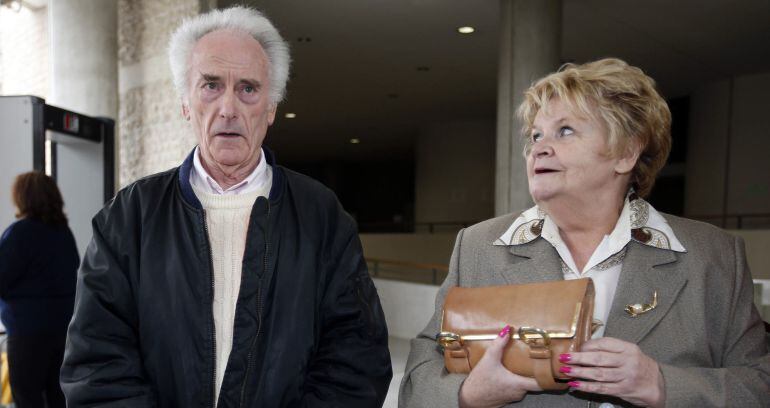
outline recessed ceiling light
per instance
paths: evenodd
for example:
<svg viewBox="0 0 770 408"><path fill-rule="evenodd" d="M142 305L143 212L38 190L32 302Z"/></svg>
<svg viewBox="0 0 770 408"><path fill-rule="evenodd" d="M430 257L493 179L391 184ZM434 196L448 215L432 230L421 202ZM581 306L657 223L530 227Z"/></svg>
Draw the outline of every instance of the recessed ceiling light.
<svg viewBox="0 0 770 408"><path fill-rule="evenodd" d="M286 113L285 116L285 118L291 119L296 118L297 115L294 113Z"/></svg>
<svg viewBox="0 0 770 408"><path fill-rule="evenodd" d="M351 144L358 144L360 143L360 139L358 138L351 138L350 141Z"/></svg>
<svg viewBox="0 0 770 408"><path fill-rule="evenodd" d="M462 34L470 34L474 32L475 32L475 28L470 26L468 26L458 27L457 31Z"/></svg>

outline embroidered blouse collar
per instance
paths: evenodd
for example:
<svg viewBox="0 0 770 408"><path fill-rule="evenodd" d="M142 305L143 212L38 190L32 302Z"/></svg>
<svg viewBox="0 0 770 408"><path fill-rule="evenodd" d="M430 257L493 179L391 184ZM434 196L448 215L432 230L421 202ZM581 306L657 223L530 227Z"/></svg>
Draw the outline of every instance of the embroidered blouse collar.
<svg viewBox="0 0 770 408"><path fill-rule="evenodd" d="M632 239L645 245L677 252L687 252L663 216L644 200L630 192L626 199L616 226L602 245L608 245L602 252L612 254L620 252ZM541 236L555 246L562 242L558 228L546 213L536 205L522 213L505 232L492 244L505 246L526 244Z"/></svg>

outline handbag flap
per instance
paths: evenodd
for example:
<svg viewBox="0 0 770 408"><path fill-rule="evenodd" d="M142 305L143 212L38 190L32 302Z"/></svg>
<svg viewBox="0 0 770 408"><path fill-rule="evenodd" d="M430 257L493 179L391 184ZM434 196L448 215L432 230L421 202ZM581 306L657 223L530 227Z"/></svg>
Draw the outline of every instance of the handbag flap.
<svg viewBox="0 0 770 408"><path fill-rule="evenodd" d="M579 317L584 308L593 306L587 304L593 297L593 283L589 278L575 280L553 281L518 285L496 286L472 288L452 287L445 298L441 332L457 333L465 340L473 340L474 336L483 337L484 340L493 339L506 324L512 326L512 334L522 327L531 327L547 331L551 338L572 338L576 333ZM513 338L519 338L516 333Z"/></svg>

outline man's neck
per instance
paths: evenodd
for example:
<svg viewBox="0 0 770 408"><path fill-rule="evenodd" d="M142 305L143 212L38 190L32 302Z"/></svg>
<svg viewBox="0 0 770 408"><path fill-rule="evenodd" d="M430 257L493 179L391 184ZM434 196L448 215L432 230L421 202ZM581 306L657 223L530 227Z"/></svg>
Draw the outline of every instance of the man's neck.
<svg viewBox="0 0 770 408"><path fill-rule="evenodd" d="M221 189L225 191L234 186L240 183L244 180L256 169L260 162L262 154L257 155L256 160L252 162L248 162L232 166L224 166L212 160L207 160L199 148L198 152L201 165L211 178L219 185Z"/></svg>

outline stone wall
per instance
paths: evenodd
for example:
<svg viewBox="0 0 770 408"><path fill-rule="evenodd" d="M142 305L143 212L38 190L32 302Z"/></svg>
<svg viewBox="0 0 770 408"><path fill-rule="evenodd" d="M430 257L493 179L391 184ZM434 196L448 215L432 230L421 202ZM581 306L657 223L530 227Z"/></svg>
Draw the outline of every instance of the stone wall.
<svg viewBox="0 0 770 408"><path fill-rule="evenodd" d="M119 46L119 118L118 122L119 144L119 183L121 188L141 177L167 169L179 164L196 143L188 123L182 119L179 101L172 84L171 74L166 57L166 48L170 34L184 18L196 15L203 6L199 0L119 0L118 42Z"/></svg>
<svg viewBox="0 0 770 408"><path fill-rule="evenodd" d="M49 52L48 15L46 7L35 9L24 7L18 11L14 11L6 7L0 7L0 95L34 95L45 99L49 93Z"/></svg>

